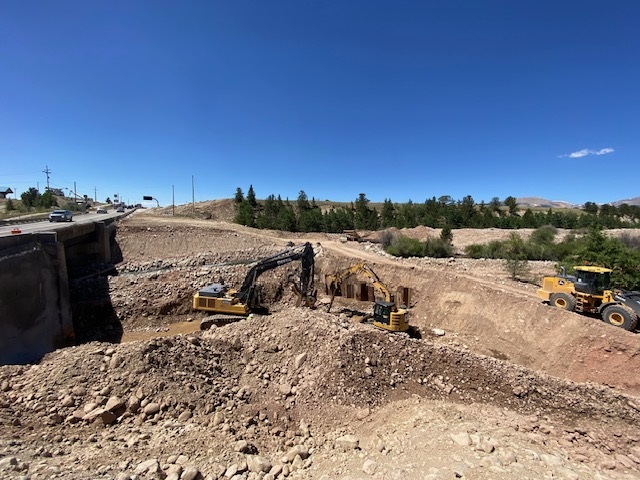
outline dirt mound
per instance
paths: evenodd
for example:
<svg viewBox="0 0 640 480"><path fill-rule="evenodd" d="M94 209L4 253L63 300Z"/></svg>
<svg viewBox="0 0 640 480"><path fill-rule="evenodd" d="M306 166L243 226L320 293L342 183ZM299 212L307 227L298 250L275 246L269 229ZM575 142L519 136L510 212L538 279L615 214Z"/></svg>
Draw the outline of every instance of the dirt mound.
<svg viewBox="0 0 640 480"><path fill-rule="evenodd" d="M160 216L172 216L176 215L182 217L221 221L232 222L235 215L235 203L233 199L219 199L187 204L150 209L145 213L149 215Z"/></svg>
<svg viewBox="0 0 640 480"><path fill-rule="evenodd" d="M614 467L621 473L638 474L638 465L632 460L640 410L634 399L597 386L575 385L460 349L393 335L325 313L293 308L270 316L258 316L203 333L118 345L94 343L54 352L34 367L3 367L0 371L0 422L6 440L2 446L9 472L56 472L57 478L126 478L138 473L143 478L162 478L177 470L211 478L272 471L300 478L331 477L358 460L381 472L405 471L403 478L425 478L431 468L441 475L452 475L461 468L476 478L509 478L525 465L531 472L562 474L565 470L595 475L598 469ZM398 465L393 458L404 453L389 427L391 421L418 441L433 428L440 456L419 468L410 462ZM619 452L621 463L608 464L610 451ZM444 425L463 420L464 426L447 432ZM388 411L395 404L408 425L399 424L398 410ZM454 451L463 461L446 461Z"/></svg>

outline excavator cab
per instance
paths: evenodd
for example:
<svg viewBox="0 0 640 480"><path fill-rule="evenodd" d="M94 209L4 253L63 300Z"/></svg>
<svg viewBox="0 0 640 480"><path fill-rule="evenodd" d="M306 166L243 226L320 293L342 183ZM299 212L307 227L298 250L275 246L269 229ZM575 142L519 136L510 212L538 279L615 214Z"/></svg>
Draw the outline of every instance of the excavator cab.
<svg viewBox="0 0 640 480"><path fill-rule="evenodd" d="M397 308L396 304L394 302L384 301L377 301L374 306L373 323L375 327L394 332L405 332L410 329L407 319L406 310Z"/></svg>

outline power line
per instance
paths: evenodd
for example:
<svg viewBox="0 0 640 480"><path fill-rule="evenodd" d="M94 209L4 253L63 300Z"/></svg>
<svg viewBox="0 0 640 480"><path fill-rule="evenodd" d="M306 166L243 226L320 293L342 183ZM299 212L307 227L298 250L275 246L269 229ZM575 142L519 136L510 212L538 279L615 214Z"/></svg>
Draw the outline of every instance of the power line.
<svg viewBox="0 0 640 480"><path fill-rule="evenodd" d="M45 166L45 170L43 170L43 173L45 173L47 177L47 192L49 189L50 173L52 173L48 166Z"/></svg>

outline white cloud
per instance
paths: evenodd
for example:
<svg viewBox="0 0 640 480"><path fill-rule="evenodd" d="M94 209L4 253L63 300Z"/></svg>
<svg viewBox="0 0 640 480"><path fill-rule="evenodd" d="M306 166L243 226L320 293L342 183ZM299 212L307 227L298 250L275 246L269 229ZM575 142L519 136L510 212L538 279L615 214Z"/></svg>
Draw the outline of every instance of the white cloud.
<svg viewBox="0 0 640 480"><path fill-rule="evenodd" d="M615 151L612 147L607 147L599 150L584 149L574 152L567 154L561 155L561 157L575 158L579 158L584 157L590 155L603 155L611 153Z"/></svg>

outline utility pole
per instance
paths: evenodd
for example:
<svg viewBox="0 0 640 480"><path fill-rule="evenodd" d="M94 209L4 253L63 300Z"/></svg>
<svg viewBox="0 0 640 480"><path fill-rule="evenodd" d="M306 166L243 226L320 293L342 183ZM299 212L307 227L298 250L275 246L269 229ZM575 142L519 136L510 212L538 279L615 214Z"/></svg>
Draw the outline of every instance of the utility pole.
<svg viewBox="0 0 640 480"><path fill-rule="evenodd" d="M77 197L77 192L76 194L77 190L76 187L76 183L74 180L74 203Z"/></svg>
<svg viewBox="0 0 640 480"><path fill-rule="evenodd" d="M49 170L48 166L45 166L45 170L42 172L46 174L47 182L47 186L46 190L48 191L49 189L50 173L53 173Z"/></svg>
<svg viewBox="0 0 640 480"><path fill-rule="evenodd" d="M97 202L97 189L98 188L94 187L94 202Z"/></svg>

